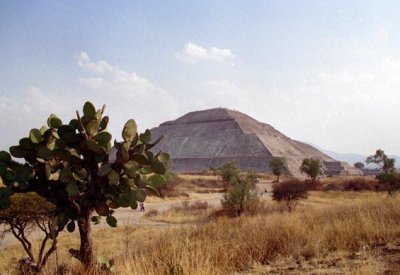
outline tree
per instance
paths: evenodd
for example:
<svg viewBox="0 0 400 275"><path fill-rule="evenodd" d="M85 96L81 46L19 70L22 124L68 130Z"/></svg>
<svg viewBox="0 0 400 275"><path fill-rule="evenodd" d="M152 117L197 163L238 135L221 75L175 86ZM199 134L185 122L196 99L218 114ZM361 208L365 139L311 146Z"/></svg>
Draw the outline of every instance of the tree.
<svg viewBox="0 0 400 275"><path fill-rule="evenodd" d="M359 169L363 169L365 167L364 163L360 162L356 162L354 165L355 168Z"/></svg>
<svg viewBox="0 0 400 275"><path fill-rule="evenodd" d="M396 160L394 158L390 158L385 154L383 150L378 149L374 155L367 157L366 164L373 163L381 167L384 172L376 176L380 183L387 185L389 194L391 195L394 194L400 190L400 174L396 173L394 165Z"/></svg>
<svg viewBox="0 0 400 275"><path fill-rule="evenodd" d="M24 194L15 194L10 197L10 206L6 209L0 211L0 223L4 228L4 233L12 233L16 239L20 242L28 256L28 257L20 261L21 268L36 272L40 272L46 264L49 257L56 249L57 245L57 231L52 223L54 205L50 203L44 198L39 196L35 193L26 193ZM28 238L29 233L37 228L44 233L44 237L39 246L38 252L36 256L32 243ZM50 240L50 246L47 245Z"/></svg>
<svg viewBox="0 0 400 275"><path fill-rule="evenodd" d="M320 160L313 158L305 158L302 162L301 166L300 167L300 172L308 175L313 183L317 180L316 179L318 176L323 174L322 165Z"/></svg>
<svg viewBox="0 0 400 275"><path fill-rule="evenodd" d="M284 158L278 157L273 157L271 161L269 162L269 166L272 171L272 172L277 178L276 182L279 182L280 175L282 175L286 170L287 172L286 162Z"/></svg>
<svg viewBox="0 0 400 275"><path fill-rule="evenodd" d="M253 180L253 176L250 172L249 174L231 178L227 192L221 201L222 206L225 210L233 212L236 216L240 216L243 211L250 209L256 205L258 201L257 194L252 188L254 184Z"/></svg>
<svg viewBox="0 0 400 275"><path fill-rule="evenodd" d="M218 170L222 178L223 184L224 182L224 190L226 191L228 188L229 184L232 180L233 179L239 177L240 169L239 169L234 161L230 161L225 163L220 167L219 166Z"/></svg>
<svg viewBox="0 0 400 275"><path fill-rule="evenodd" d="M378 149L375 154L367 157L366 162L368 164L373 163L381 167L384 172L385 173L394 172L394 168L395 160L394 158L390 158L385 154L383 150L379 149Z"/></svg>
<svg viewBox="0 0 400 275"><path fill-rule="evenodd" d="M307 199L308 195L308 189L305 183L297 179L289 179L291 180L284 181L280 183L276 183L273 185L272 196L273 200L280 201L285 201L290 212L294 204L294 203L301 199Z"/></svg>
<svg viewBox="0 0 400 275"><path fill-rule="evenodd" d="M258 174L256 170L255 169L251 169L247 171L246 177L248 180L252 188L254 188L256 183L257 183L258 179Z"/></svg>
<svg viewBox="0 0 400 275"><path fill-rule="evenodd" d="M116 156L110 161L112 135L106 129L109 120L108 116L103 116L105 107L97 111L91 102L86 102L83 107L83 117L76 111L76 118L65 124L53 113L48 119L46 125L39 129L32 129L27 137L20 139L19 145L10 147L10 154L5 151L0 151L0 175L6 187L0 187L0 210L10 207L10 196L14 193L35 192L55 205L55 215L54 222L59 232L65 228L72 233L77 225L80 235L80 250L71 249L70 253L82 262L86 269L93 266L95 262L91 232L91 221L98 224L101 217L106 217L106 222L112 227L117 226L117 221L113 214L118 207L130 207L135 210L139 202L143 202L146 197L146 191L154 192L165 183L164 175L169 157L167 153L159 152L155 154L149 150L162 138L152 142L150 130L138 135L135 121L131 119L127 121L122 131L123 142L114 141ZM11 155L16 158L23 158L25 162L17 162L11 159Z"/></svg>
<svg viewBox="0 0 400 275"><path fill-rule="evenodd" d="M386 173L382 173L378 175L377 176L377 180L378 178L379 182L387 185L387 187L389 195L393 195L397 193L400 189L400 173L397 173L393 171Z"/></svg>

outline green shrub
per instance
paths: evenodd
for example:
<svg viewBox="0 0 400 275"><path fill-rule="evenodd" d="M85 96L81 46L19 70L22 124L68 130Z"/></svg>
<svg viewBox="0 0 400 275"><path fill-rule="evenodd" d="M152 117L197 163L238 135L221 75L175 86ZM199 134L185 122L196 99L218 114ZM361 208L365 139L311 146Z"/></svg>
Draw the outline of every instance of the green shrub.
<svg viewBox="0 0 400 275"><path fill-rule="evenodd" d="M217 169L218 172L221 177L224 184L224 190L226 191L231 182L232 181L239 177L240 171L240 169L239 169L234 161L231 161L227 162L223 165Z"/></svg>
<svg viewBox="0 0 400 275"><path fill-rule="evenodd" d="M379 181L380 185L386 185L386 187L390 195L391 195L399 191L400 189L400 173L394 172L386 172L378 175L377 178Z"/></svg>
<svg viewBox="0 0 400 275"><path fill-rule="evenodd" d="M225 211L229 212L233 212L236 216L240 216L244 211L250 211L256 208L258 201L258 197L256 191L252 189L253 184L252 178L246 175L244 176L233 178L230 182L229 188L221 201L222 206Z"/></svg>

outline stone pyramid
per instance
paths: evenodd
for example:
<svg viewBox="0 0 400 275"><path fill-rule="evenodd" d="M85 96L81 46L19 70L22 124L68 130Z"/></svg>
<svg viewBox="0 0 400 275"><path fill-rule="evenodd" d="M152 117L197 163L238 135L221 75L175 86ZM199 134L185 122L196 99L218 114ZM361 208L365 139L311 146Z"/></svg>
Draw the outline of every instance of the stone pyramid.
<svg viewBox="0 0 400 275"><path fill-rule="evenodd" d="M269 161L274 157L285 157L290 175L299 176L299 167L303 159L307 157L314 157L326 161L335 161L333 159L310 145L291 139L267 124L260 122L241 112L223 108L216 108L200 111L191 112L173 121L168 121L151 130L154 139L164 136L160 143L154 148L154 152L161 150L171 153L171 170L178 172L201 171L214 167L218 167L229 161L235 161L242 170L255 169L260 172L270 172Z"/></svg>

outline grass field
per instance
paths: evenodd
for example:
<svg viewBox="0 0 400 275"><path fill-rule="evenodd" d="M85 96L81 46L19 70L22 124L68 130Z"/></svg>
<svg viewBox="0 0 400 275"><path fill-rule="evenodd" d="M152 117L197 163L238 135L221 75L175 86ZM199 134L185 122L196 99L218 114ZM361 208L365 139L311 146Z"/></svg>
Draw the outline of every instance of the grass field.
<svg viewBox="0 0 400 275"><path fill-rule="evenodd" d="M167 274L170 268L177 265L181 266L185 274L232 274L237 272L252 274L282 273L299 272L306 275L311 271L321 274L382 274L386 270L397 267L383 256L376 257L376 253L391 246L395 246L400 239L400 199L396 197L387 197L386 193L364 192L313 192L308 200L302 202L291 212L286 211L285 206L263 197L261 205L255 213L237 218L211 218L217 209L209 207L205 209L172 209L151 215L147 218L172 224L160 227L146 226L121 225L116 229L105 229L94 231L94 237L97 254L115 259L117 274ZM80 273L79 263L68 255L68 249L78 247L79 238L77 234L65 234L59 240L58 265L66 264L67 275ZM4 275L15 269L15 261L24 255L18 246L10 246L2 249L0 256L0 269ZM53 274L56 268L56 258L54 254L44 273Z"/></svg>

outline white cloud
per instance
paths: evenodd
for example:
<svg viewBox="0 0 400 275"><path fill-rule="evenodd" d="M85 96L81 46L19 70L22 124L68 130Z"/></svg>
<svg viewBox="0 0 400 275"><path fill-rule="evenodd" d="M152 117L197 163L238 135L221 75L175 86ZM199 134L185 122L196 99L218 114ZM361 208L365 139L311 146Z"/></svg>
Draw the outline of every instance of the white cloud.
<svg viewBox="0 0 400 275"><path fill-rule="evenodd" d="M0 95L0 128L5 130L2 135L0 150L17 143L20 138L26 136L31 128L46 124L46 120L50 113L55 113L67 122L75 116L75 110L80 109L86 100L91 100L98 108L103 104L107 105L106 113L110 116L109 128L115 138L120 139L121 128L127 119L134 118L142 130L156 126L162 122L174 119L190 111L218 107L226 107L246 113L261 121L268 123L292 138L308 141L339 152L371 153L378 148L384 149L387 153L400 154L398 143L400 139L400 129L397 124L400 119L400 109L397 105L400 101L400 59L384 58L371 65L362 67L348 67L317 73L300 83L293 82L280 88L259 82L225 78L221 76L197 83L192 81L185 85L176 85L174 89L181 90L180 94L173 94L137 73L124 70L107 61L98 61L91 59L87 53L82 52L77 59L77 67L82 69L80 76L77 80L78 88L70 93L66 92L77 85L66 83L62 90L49 92L37 87L30 87L24 94L12 96Z"/></svg>
<svg viewBox="0 0 400 275"><path fill-rule="evenodd" d="M201 97L196 102L195 109L205 109L215 107L226 107L246 113L261 121L270 124L290 137L295 139L312 142L328 149L340 152L370 154L379 147L391 154L399 154L400 127L397 125L400 120L400 110L398 106L400 101L400 59L390 59L386 58L378 61L375 65L356 68L352 67L343 67L337 70L322 71L311 76L302 83L297 82L280 88L259 83L247 85L245 81L240 82L235 79L218 78L197 84Z"/></svg>
<svg viewBox="0 0 400 275"><path fill-rule="evenodd" d="M2 135L1 146L0 150L8 149L9 146L18 144L19 139L28 136L30 129L35 128L39 128L44 125L46 125L47 118L52 113L56 113L60 118L64 117L68 113L67 108L73 108L72 100L67 97L63 98L55 95L46 94L43 91L36 87L29 87L25 93L20 96L0 96L0 128L3 129ZM71 119L74 114L73 109L71 111L69 119Z"/></svg>
<svg viewBox="0 0 400 275"><path fill-rule="evenodd" d="M78 65L88 72L102 76L90 77L82 77L79 79L80 83L85 85L93 89L104 90L113 90L128 96L139 95L150 97L151 96L161 96L168 97L167 92L162 89L157 87L147 79L139 76L133 72L129 73L122 70L117 67L112 65L105 61L99 61L97 62L91 61L87 53L82 52L78 60Z"/></svg>
<svg viewBox="0 0 400 275"><path fill-rule="evenodd" d="M310 118L307 125L310 133L296 129L296 125L291 123L291 127L306 139L327 148L343 152L351 152L368 154L381 147L389 153L399 154L398 143L400 139L400 129L397 125L397 121L400 121L400 110L397 105L400 100L400 59L384 58L369 66L354 68L346 68L341 70L319 73L315 79L310 80L310 84L302 88L299 92L298 97L294 99L299 107L293 107L290 111L296 114L298 126L308 122L304 118Z"/></svg>
<svg viewBox="0 0 400 275"><path fill-rule="evenodd" d="M165 121L177 117L177 101L165 90L156 86L150 81L132 72L124 71L106 61L92 61L87 53L82 52L77 59L78 66L84 70L81 77L76 80L80 85L78 90L70 91L68 84L58 91L47 92L37 87L31 87L21 95L10 96L0 95L0 127L3 131L0 150L8 149L9 146L18 144L19 139L28 135L31 128L39 128L46 123L48 117L51 113L55 113L66 123L76 116L74 111L81 109L85 101L91 101L98 108L106 104L106 113L110 118L109 130L117 140L121 139L121 131L124 124L128 119L132 118L136 120L141 131L147 128L152 128Z"/></svg>
<svg viewBox="0 0 400 275"><path fill-rule="evenodd" d="M207 49L190 42L186 44L181 53L176 54L176 57L180 60L188 62L195 63L201 61L221 61L229 59L234 59L235 57L229 49L221 49L213 47Z"/></svg>
<svg viewBox="0 0 400 275"><path fill-rule="evenodd" d="M125 121L130 118L136 119L141 129L153 127L167 119L171 119L177 110L178 102L165 90L157 86L147 79L133 72L127 72L105 61L92 61L86 52L82 52L79 56L78 65L86 71L87 75L80 77L79 81L85 93L87 98L100 105L105 103L110 113L112 124L111 130L118 134Z"/></svg>
<svg viewBox="0 0 400 275"><path fill-rule="evenodd" d="M93 72L97 74L102 74L106 72L107 71L113 71L114 67L109 64L109 63L105 61L101 61L95 62L91 61L87 53L85 52L81 52L79 56L78 63L78 65L82 68L86 69L88 71Z"/></svg>

